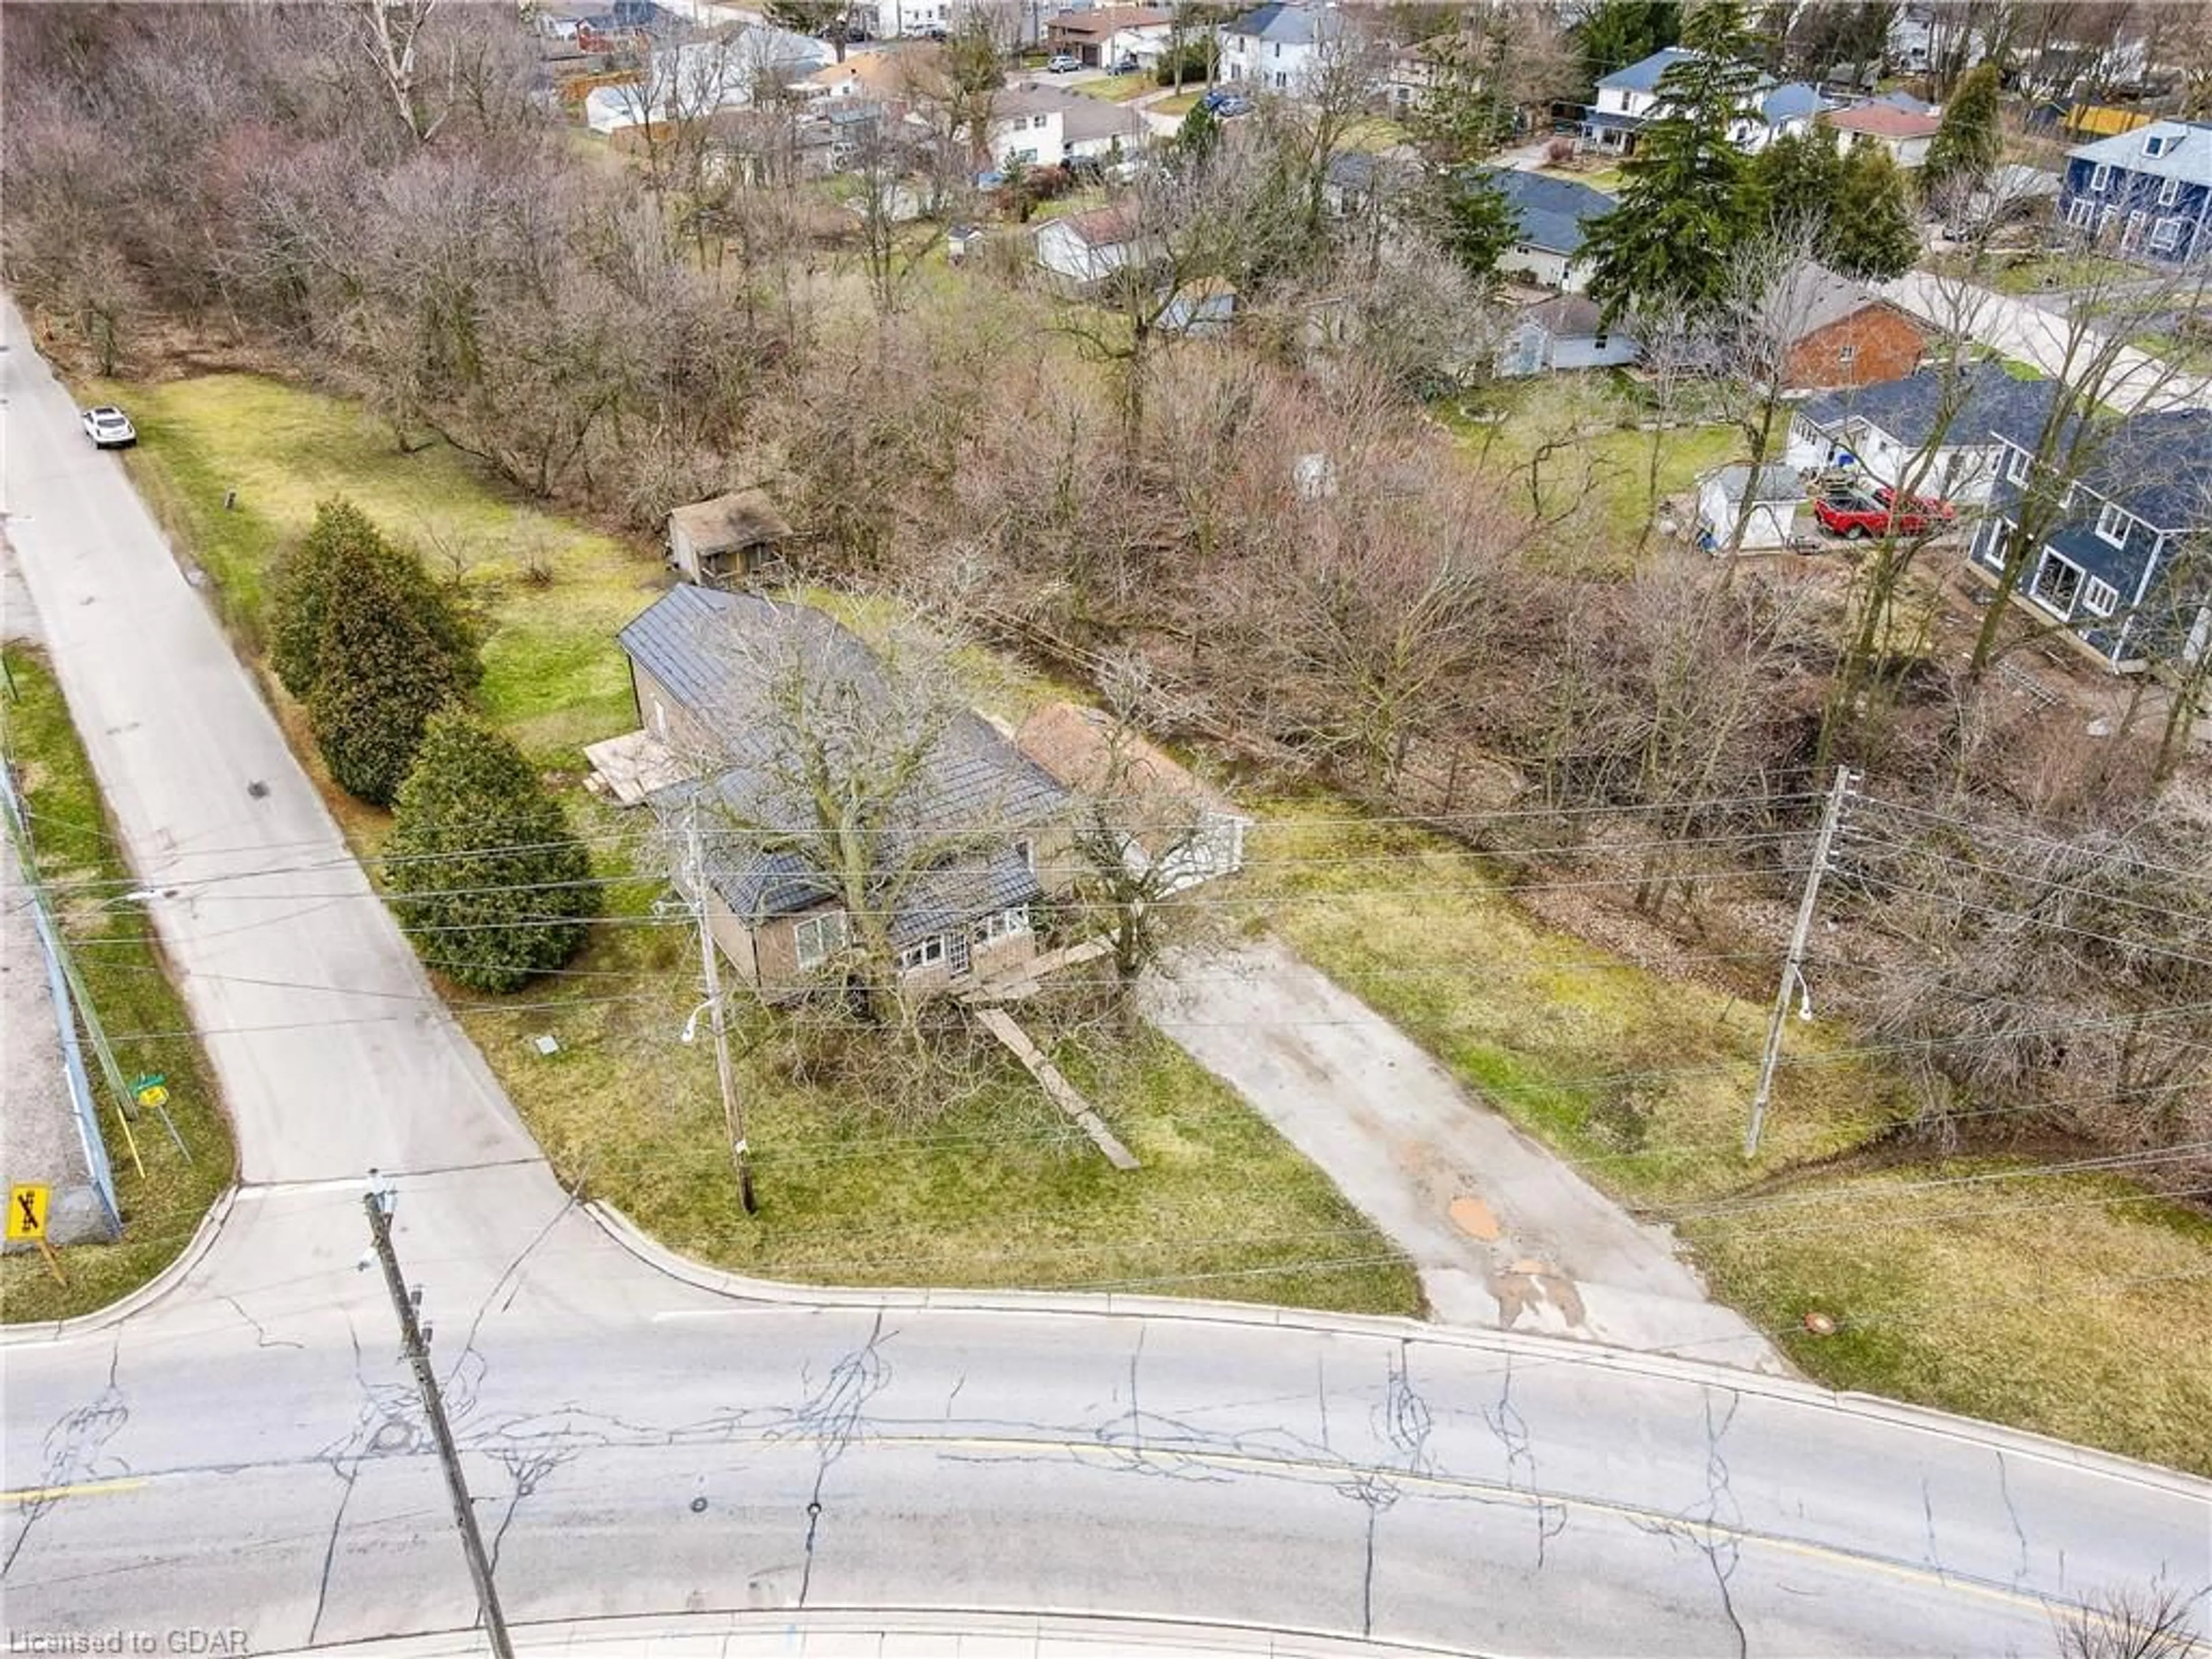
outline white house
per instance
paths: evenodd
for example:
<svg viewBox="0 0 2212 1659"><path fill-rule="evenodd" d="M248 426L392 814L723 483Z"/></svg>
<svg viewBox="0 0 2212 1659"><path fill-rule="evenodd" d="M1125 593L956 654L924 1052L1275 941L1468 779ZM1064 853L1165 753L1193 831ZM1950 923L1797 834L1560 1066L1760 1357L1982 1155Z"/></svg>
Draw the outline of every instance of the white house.
<svg viewBox="0 0 2212 1659"><path fill-rule="evenodd" d="M1064 283L1077 288L1091 288L1138 261L1134 215L1124 207L1113 206L1051 219L1039 228L1035 237L1036 257L1040 265Z"/></svg>
<svg viewBox="0 0 2212 1659"><path fill-rule="evenodd" d="M1634 364L1641 352L1635 339L1605 326L1598 304L1582 295L1562 293L1523 308L1510 318L1494 359L1494 371L1502 378L1519 378L1556 371L1569 371Z"/></svg>
<svg viewBox="0 0 2212 1659"><path fill-rule="evenodd" d="M1808 498L1796 471L1786 465L1765 464L1756 468L1739 464L1717 468L1698 477L1698 544L1707 550L1724 550L1733 543L1739 516L1746 520L1740 547L1744 550L1775 550L1789 546L1796 514Z"/></svg>
<svg viewBox="0 0 2212 1659"><path fill-rule="evenodd" d="M1149 128L1141 113L1121 105L1036 82L1024 82L1000 94L994 103L989 139L992 165L1001 173L1018 163L1028 167L1057 167L1084 160L1103 161L1142 149L1149 139Z"/></svg>
<svg viewBox="0 0 2212 1659"><path fill-rule="evenodd" d="M1666 48L1597 81L1595 102L1586 112L1583 125L1584 142L1600 149L1632 153L1642 127L1661 111L1660 83L1669 70L1697 55L1684 48ZM1808 131L1825 105L1815 89L1801 82L1781 83L1762 74L1752 91L1752 113L1731 125L1730 139L1740 148L1756 154L1779 137Z"/></svg>
<svg viewBox="0 0 2212 1659"><path fill-rule="evenodd" d="M792 85L834 60L834 50L828 42L766 25L745 25L714 40L689 43L653 53L641 81L593 88L584 100L586 124L594 131L611 134L656 122L697 120L721 110L747 106L764 79Z"/></svg>
<svg viewBox="0 0 2212 1659"><path fill-rule="evenodd" d="M1905 378L1815 395L1799 406L1793 415L1784 459L1799 472L1855 471L1895 490L1905 488L1908 473L1919 472L1921 453L1934 442L1931 462L1919 477L1918 494L1938 495L1962 507L1981 507L1990 501L2002 453L1997 431L2039 431L2057 389L2054 380L2018 380L1994 363L1984 363L1958 379L1936 368L1923 368Z"/></svg>
<svg viewBox="0 0 2212 1659"><path fill-rule="evenodd" d="M939 38L978 23L1003 46L1034 46L1041 38L1040 8L1012 0L855 0L849 15L854 24L882 40L922 37Z"/></svg>
<svg viewBox="0 0 2212 1659"><path fill-rule="evenodd" d="M1942 123L1934 110L1908 108L1888 100L1879 100L1826 112L1821 118L1822 126L1832 132L1839 153L1868 147L1882 149L1899 167L1910 170L1924 165L1930 144Z"/></svg>
<svg viewBox="0 0 2212 1659"><path fill-rule="evenodd" d="M1613 198L1577 182L1520 170L1494 169L1485 172L1483 180L1503 197L1516 219L1515 238L1498 259L1499 272L1564 292L1580 293L1587 288L1589 272L1581 253L1589 228L1613 210Z"/></svg>
<svg viewBox="0 0 2212 1659"><path fill-rule="evenodd" d="M1046 22L1046 43L1051 50L1066 52L1088 68L1109 67L1126 59L1134 59L1141 70L1152 68L1168 50L1176 29L1173 12L1139 6L1100 6L1059 13Z"/></svg>
<svg viewBox="0 0 2212 1659"><path fill-rule="evenodd" d="M1220 33L1220 78L1261 90L1282 94L1294 94L1316 70L1328 47L1340 38L1343 27L1342 15L1335 6L1293 3L1293 0L1275 0L1223 27Z"/></svg>

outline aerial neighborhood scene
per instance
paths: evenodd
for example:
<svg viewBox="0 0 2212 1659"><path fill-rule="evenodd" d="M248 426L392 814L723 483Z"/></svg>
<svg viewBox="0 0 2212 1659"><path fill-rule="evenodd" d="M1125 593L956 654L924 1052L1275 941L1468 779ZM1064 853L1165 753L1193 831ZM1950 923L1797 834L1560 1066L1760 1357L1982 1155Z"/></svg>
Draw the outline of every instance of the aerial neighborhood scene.
<svg viewBox="0 0 2212 1659"><path fill-rule="evenodd" d="M0 1018L0 1623L9 1653L1995 1655L2166 1659L2212 1652L2212 7L2181 0L58 0L1 11Z"/></svg>

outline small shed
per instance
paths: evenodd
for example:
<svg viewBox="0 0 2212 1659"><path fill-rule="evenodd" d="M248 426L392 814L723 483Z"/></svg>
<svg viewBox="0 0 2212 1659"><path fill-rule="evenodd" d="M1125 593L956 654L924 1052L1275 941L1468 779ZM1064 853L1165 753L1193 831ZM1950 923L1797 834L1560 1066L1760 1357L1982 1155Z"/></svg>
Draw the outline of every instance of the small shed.
<svg viewBox="0 0 2212 1659"><path fill-rule="evenodd" d="M790 536L790 528L761 491L744 489L674 509L668 517L667 559L684 580L706 586L720 586L751 578L780 562L781 545Z"/></svg>
<svg viewBox="0 0 2212 1659"><path fill-rule="evenodd" d="M1740 464L1713 470L1699 477L1698 498L1698 545L1708 551L1725 550L1735 539L1739 516L1745 520L1740 549L1746 551L1781 550L1790 545L1796 514L1808 500L1797 471L1789 465L1768 464L1755 468Z"/></svg>

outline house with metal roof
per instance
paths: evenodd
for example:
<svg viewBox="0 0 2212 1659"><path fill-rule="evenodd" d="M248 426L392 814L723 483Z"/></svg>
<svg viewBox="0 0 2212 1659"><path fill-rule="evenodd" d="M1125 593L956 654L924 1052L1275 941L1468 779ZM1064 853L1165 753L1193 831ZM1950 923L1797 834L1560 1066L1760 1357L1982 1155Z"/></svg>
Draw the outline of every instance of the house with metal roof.
<svg viewBox="0 0 2212 1659"><path fill-rule="evenodd" d="M2070 149L2060 196L2059 216L2064 223L2124 256L2174 267L2212 261L2212 123L2159 120L2134 130Z"/></svg>
<svg viewBox="0 0 2212 1659"><path fill-rule="evenodd" d="M1583 141L1593 149L1625 155L1632 154L1642 128L1662 111L1662 87L1668 71L1696 58L1695 52L1670 46L1598 80L1595 101L1585 111ZM1816 90L1802 82L1779 82L1762 74L1753 87L1751 112L1731 126L1730 139L1741 149L1755 154L1781 137L1807 131L1826 105Z"/></svg>
<svg viewBox="0 0 2212 1659"><path fill-rule="evenodd" d="M868 646L821 610L779 599L686 585L673 588L619 632L644 732L679 762L684 778L653 789L648 802L670 830L700 839L701 902L713 937L741 979L774 1002L845 983L867 938L881 937L908 996L963 990L1018 968L1035 956L1039 905L1073 884L1069 792L978 715L900 683Z"/></svg>
<svg viewBox="0 0 2212 1659"><path fill-rule="evenodd" d="M1521 170L1481 169L1475 176L1505 198L1517 226L1514 241L1500 257L1498 269L1505 275L1521 276L1544 287L1579 294L1587 287L1589 273L1580 257L1589 228L1614 209L1614 198L1575 181Z"/></svg>
<svg viewBox="0 0 2212 1659"><path fill-rule="evenodd" d="M1971 544L1968 568L1993 583L2016 554L2023 560L2014 600L2038 617L2066 624L2063 636L2114 672L2138 672L2161 659L2195 664L2212 643L2212 410L2191 410L2091 418L2112 422L2089 441L2087 457L2071 472L2047 467L2035 459L2044 423L2003 418L1995 430L2002 454L1990 511ZM2031 548L2019 548L2022 525L2051 520ZM2084 447L2068 434L2061 449L2080 458Z"/></svg>
<svg viewBox="0 0 2212 1659"><path fill-rule="evenodd" d="M1984 507L1990 499L2002 453L1996 429L2036 432L2046 418L2058 387L2054 380L2020 380L1991 362L1956 372L1930 366L1899 379L1816 394L1796 408L1790 430L1785 459L1801 471L1851 471L1897 490L1914 481L1915 493L1938 495L1962 507Z"/></svg>

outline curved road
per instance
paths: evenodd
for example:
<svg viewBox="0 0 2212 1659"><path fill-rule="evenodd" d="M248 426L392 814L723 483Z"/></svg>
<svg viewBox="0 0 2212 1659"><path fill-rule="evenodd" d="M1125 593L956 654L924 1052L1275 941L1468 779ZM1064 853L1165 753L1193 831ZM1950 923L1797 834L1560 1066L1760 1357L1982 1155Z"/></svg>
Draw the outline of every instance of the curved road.
<svg viewBox="0 0 2212 1659"><path fill-rule="evenodd" d="M8 307L6 511L64 687L140 872L238 1121L244 1182L208 1247L127 1316L10 1334L4 1346L4 1624L14 1651L56 1633L242 1629L253 1651L467 1626L476 1611L377 1274L362 1272L362 1174L374 1165L395 1176L398 1250L425 1303L508 1616L517 1626L632 1614L869 1607L1031 1611L1209 1620L1474 1650L1578 1653L2039 1651L2050 1642L2045 1607L2118 1583L2212 1579L2212 1507L2203 1483L1965 1422L1717 1369L1529 1338L1194 1305L800 1295L667 1273L568 1200L379 904L306 896L368 889L277 730L112 458L94 456Z"/></svg>

